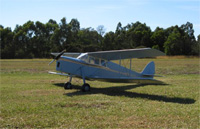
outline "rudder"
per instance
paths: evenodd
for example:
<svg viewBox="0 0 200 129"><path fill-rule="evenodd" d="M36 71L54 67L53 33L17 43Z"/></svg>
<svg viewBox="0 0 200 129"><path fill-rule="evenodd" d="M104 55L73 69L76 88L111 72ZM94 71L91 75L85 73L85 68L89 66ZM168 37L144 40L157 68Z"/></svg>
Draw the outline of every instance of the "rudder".
<svg viewBox="0 0 200 129"><path fill-rule="evenodd" d="M155 72L155 65L153 61L149 63L148 63L141 73L143 75L150 76L154 76Z"/></svg>

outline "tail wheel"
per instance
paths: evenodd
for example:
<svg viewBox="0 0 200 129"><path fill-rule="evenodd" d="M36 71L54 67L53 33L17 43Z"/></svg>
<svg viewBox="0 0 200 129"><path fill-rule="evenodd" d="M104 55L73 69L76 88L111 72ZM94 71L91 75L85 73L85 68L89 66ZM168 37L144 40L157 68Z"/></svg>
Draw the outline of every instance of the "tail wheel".
<svg viewBox="0 0 200 129"><path fill-rule="evenodd" d="M72 84L69 82L68 82L64 84L64 89L72 89Z"/></svg>
<svg viewBox="0 0 200 129"><path fill-rule="evenodd" d="M90 90L90 85L86 83L82 86L82 91L85 92L91 91Z"/></svg>

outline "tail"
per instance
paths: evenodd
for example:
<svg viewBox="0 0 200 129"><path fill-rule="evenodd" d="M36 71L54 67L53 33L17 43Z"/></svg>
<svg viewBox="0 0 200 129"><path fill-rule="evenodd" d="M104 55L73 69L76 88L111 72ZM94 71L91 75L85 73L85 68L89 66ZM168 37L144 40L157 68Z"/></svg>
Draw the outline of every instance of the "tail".
<svg viewBox="0 0 200 129"><path fill-rule="evenodd" d="M143 76L154 77L155 71L155 65L153 61L149 63L148 63L144 69L141 73Z"/></svg>

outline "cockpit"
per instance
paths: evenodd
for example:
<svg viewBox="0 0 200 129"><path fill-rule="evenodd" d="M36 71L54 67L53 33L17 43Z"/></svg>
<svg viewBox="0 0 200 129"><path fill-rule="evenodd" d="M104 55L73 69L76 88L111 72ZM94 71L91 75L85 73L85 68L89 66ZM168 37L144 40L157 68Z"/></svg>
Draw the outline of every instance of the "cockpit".
<svg viewBox="0 0 200 129"><path fill-rule="evenodd" d="M98 65L106 67L107 65L106 66L107 61L103 59L90 56L89 57L87 53L84 53L82 54L76 58L84 61L87 63Z"/></svg>

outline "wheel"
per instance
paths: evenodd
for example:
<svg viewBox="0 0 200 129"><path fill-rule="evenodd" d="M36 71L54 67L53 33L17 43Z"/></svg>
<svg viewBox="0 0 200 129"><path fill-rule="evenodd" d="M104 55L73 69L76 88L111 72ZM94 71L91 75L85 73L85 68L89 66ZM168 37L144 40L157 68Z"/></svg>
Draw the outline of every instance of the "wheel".
<svg viewBox="0 0 200 129"><path fill-rule="evenodd" d="M84 92L86 92L90 91L90 85L86 83L86 85L85 83L82 87L82 91Z"/></svg>
<svg viewBox="0 0 200 129"><path fill-rule="evenodd" d="M72 89L72 86L70 82L68 82L64 84L64 89Z"/></svg>

